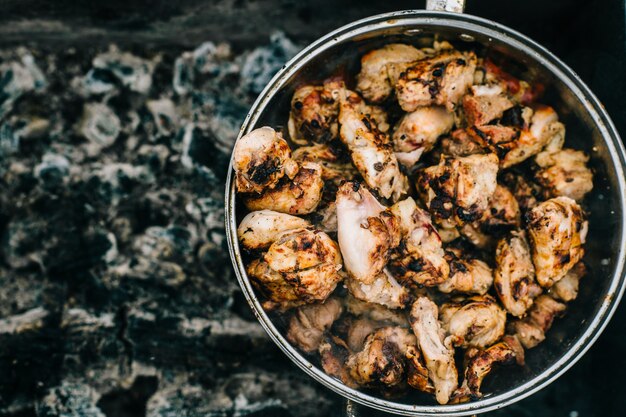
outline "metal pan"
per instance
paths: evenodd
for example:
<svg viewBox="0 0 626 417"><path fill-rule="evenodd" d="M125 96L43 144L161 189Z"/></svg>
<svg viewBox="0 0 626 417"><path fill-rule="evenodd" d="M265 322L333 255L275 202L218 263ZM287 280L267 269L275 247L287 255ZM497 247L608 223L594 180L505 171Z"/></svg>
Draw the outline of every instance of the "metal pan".
<svg viewBox="0 0 626 417"><path fill-rule="evenodd" d="M428 397L415 396L393 400L388 400L374 394L350 388L324 373L312 360L295 349L284 337L284 328L274 322L262 308L245 270L236 234L237 223L245 213L238 204L233 181L232 162L226 184L226 230L231 257L241 287L256 316L269 335L288 357L314 379L351 401L388 412L405 415L436 415L459 416L471 415L503 407L530 395L557 379L585 353L601 333L617 306L624 290L625 232L625 180L624 173L625 153L616 129L599 101L574 72L547 50L522 34L491 21L462 13L463 1L428 1L428 10L403 11L370 17L347 25L323 37L306 48L288 63L269 83L252 107L241 128L239 137L262 125L277 127L286 125L290 99L298 84L321 80L338 68L353 76L358 70L359 57L365 52L390 42L398 41L416 44L432 42L433 37L451 41L457 45L483 49L486 54L502 56L526 76L547 85L545 101L554 107L567 127L567 145L590 153L594 179L594 189L587 198L585 207L589 214L590 229L585 260L591 271L583 281L578 299L571 304L566 317L556 321L544 342L528 353L526 367L510 367L491 375L485 383L483 392L490 393L478 401L455 405L438 405ZM355 405L349 402L347 412L354 415Z"/></svg>

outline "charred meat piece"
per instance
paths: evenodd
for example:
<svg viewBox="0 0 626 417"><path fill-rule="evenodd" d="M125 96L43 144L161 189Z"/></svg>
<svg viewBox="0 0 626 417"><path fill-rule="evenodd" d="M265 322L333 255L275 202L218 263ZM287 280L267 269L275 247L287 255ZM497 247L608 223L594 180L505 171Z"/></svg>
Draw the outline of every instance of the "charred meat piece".
<svg viewBox="0 0 626 417"><path fill-rule="evenodd" d="M360 300L385 306L392 309L404 308L410 302L411 298L409 290L403 286L385 269L371 284L351 279L345 280L345 285L353 296Z"/></svg>
<svg viewBox="0 0 626 417"><path fill-rule="evenodd" d="M321 86L306 85L296 89L291 102L291 110L288 125L289 134L292 141L299 145L306 145L312 143L326 143L338 137L339 94L344 87L342 82L330 81Z"/></svg>
<svg viewBox="0 0 626 417"><path fill-rule="evenodd" d="M304 306L297 309L290 320L287 335L288 340L305 352L309 353L317 350L323 338L324 334L340 316L343 309L341 301L335 298L329 298L323 303Z"/></svg>
<svg viewBox="0 0 626 417"><path fill-rule="evenodd" d="M341 101L339 118L340 126L340 137L343 143L347 146L354 164L368 186L378 192L383 198L396 200L408 191L408 180L400 170L398 161L394 152L389 136L381 131L380 126L371 114L366 113L369 109L364 104L359 96L349 90L345 90Z"/></svg>
<svg viewBox="0 0 626 417"><path fill-rule="evenodd" d="M337 146L332 146L325 144L317 144L315 145L300 147L293 152L292 158L300 164L307 162L316 163L320 165L322 169L322 179L325 181L331 181L339 185L342 181L351 180L358 175L358 172L351 162L347 154L343 155L344 151L340 150Z"/></svg>
<svg viewBox="0 0 626 417"><path fill-rule="evenodd" d="M549 294L555 298L564 302L570 302L577 298L579 287L579 282L586 274L586 268L583 262L578 262L565 276L550 288Z"/></svg>
<svg viewBox="0 0 626 417"><path fill-rule="evenodd" d="M472 256L466 252L458 248L452 247L447 247L445 257L449 264L450 268L450 272L449 279L439 285L438 290L444 293L450 293L454 292L459 293L485 295L493 283L493 271L485 262Z"/></svg>
<svg viewBox="0 0 626 417"><path fill-rule="evenodd" d="M324 183L322 179L322 167L316 163L304 162L297 173L292 180L285 181L275 188L266 191L261 194L248 194L244 196L244 203L249 210L272 210L284 213L293 214L307 214L313 212L319 204L322 198L322 194Z"/></svg>
<svg viewBox="0 0 626 417"><path fill-rule="evenodd" d="M298 170L297 163L291 159L291 151L287 143L278 132L269 127L262 127L252 131L237 141L234 150L233 166L236 172L235 182L238 191L245 193L258 193L275 188L283 177L294 178Z"/></svg>
<svg viewBox="0 0 626 417"><path fill-rule="evenodd" d="M341 268L341 256L337 244L327 235L323 232L309 229L297 229L283 234L270 247L262 259L251 262L247 271L256 287L269 299L268 308L279 307L283 309L299 305L313 303L317 301L324 301L335 288L337 284L342 278L339 272Z"/></svg>
<svg viewBox="0 0 626 417"><path fill-rule="evenodd" d="M541 187L534 183L525 179L523 175L519 173L509 171L502 174L502 181L513 194L518 203L522 213L526 213L538 203L537 198L542 192Z"/></svg>
<svg viewBox="0 0 626 417"><path fill-rule="evenodd" d="M441 240L431 221L430 214L418 207L413 199L410 197L395 204L389 209L399 221L402 236L400 244L392 253L388 267L392 274L397 277L400 282L407 284L414 284L426 286L435 286L445 281L449 274L449 266L445 259Z"/></svg>
<svg viewBox="0 0 626 417"><path fill-rule="evenodd" d="M509 236L500 240L496 249L496 264L494 285L499 299L510 314L517 317L522 317L531 305L536 297L541 294L542 290L535 280L535 269L532 262L530 250L524 232L514 232Z"/></svg>
<svg viewBox="0 0 626 417"><path fill-rule="evenodd" d="M239 240L243 247L250 250L266 249L285 232L291 230L309 227L310 223L303 219L290 215L269 210L253 211L244 217L238 227L237 232Z"/></svg>
<svg viewBox="0 0 626 417"><path fill-rule="evenodd" d="M445 155L453 157L463 157L476 154L481 154L486 153L485 148L471 135L464 129L456 129L448 136L441 139L441 152Z"/></svg>
<svg viewBox="0 0 626 417"><path fill-rule="evenodd" d="M433 105L441 105L446 107L449 111L453 111L456 106L473 82L477 61L476 55L472 52L460 52L453 49L444 49L434 56L419 60L401 74L396 84L396 94L401 108L408 113L414 111L419 107Z"/></svg>
<svg viewBox="0 0 626 417"><path fill-rule="evenodd" d="M537 280L542 287L548 288L565 276L570 269L581 260L584 254L583 244L586 238L588 226L581 208L575 201L567 197L557 197L539 204L528 213L528 230Z"/></svg>
<svg viewBox="0 0 626 417"><path fill-rule="evenodd" d="M452 302L443 304L440 311L440 319L444 330L454 338L453 343L464 348L473 347L484 348L494 343L504 335L506 319L506 312L499 306L494 298L488 295L482 296L474 296L459 302Z"/></svg>
<svg viewBox="0 0 626 417"><path fill-rule="evenodd" d="M418 60L424 58L425 53L412 46L403 44L388 44L382 48L368 52L361 59L361 69L357 77L357 89L369 102L380 103L390 96L397 79L394 74L402 72L410 63Z"/></svg>
<svg viewBox="0 0 626 417"><path fill-rule="evenodd" d="M500 342L484 350L480 350L473 353L469 359L468 364L465 370L463 384L453 393L452 403L460 403L469 401L471 399L480 399L483 395L480 391L481 386L484 379L492 370L495 364L512 364L516 358L516 353L514 349L510 347L508 343L504 342Z"/></svg>
<svg viewBox="0 0 626 417"><path fill-rule="evenodd" d="M438 319L438 308L436 304L426 297L419 297L414 303L411 309L410 318L412 329L417 338L417 344L422 353L426 367L429 373L429 378L434 383L436 399L440 404L447 404L451 395L458 386L458 376L454 358L454 349L452 345L452 337L444 338L441 324Z"/></svg>
<svg viewBox="0 0 626 417"><path fill-rule="evenodd" d="M371 285L381 273L389 259L391 250L399 245L400 237L400 231L397 218L382 205L376 199L368 190L356 182L347 182L339 188L336 201L338 228L338 239L344 261L344 267L352 279Z"/></svg>
<svg viewBox="0 0 626 417"><path fill-rule="evenodd" d="M431 150L434 146L440 136L449 132L453 126L454 122L454 118L452 114L447 111L442 107L421 107L410 113L404 115L395 127L392 137L394 150L397 158L405 167L411 167L415 165L423 153Z"/></svg>
<svg viewBox="0 0 626 417"><path fill-rule="evenodd" d="M489 59L483 62L483 68L485 72L485 77L484 82L492 84L497 83L502 86L507 95L515 102L525 105L529 105L537 100L544 90L544 86L538 82L534 82L532 85L528 82L520 79L509 73Z"/></svg>
<svg viewBox="0 0 626 417"><path fill-rule="evenodd" d="M323 339L319 346L318 351L322 368L325 372L325 373L338 379L349 387L355 388L359 386L352 378L346 365L346 362L350 355L350 350L343 340L335 336L327 335Z"/></svg>
<svg viewBox="0 0 626 417"><path fill-rule="evenodd" d="M552 325L554 319L558 316L562 315L566 309L566 305L558 301L547 295L540 295L529 310L529 314L525 318L512 321L509 330L514 333L525 348L529 349L536 346L545 339L545 334Z"/></svg>
<svg viewBox="0 0 626 417"><path fill-rule="evenodd" d="M443 156L439 165L428 167L421 172L418 181L418 188L427 207L435 219L445 224L456 224L461 225L476 221L488 207L490 199L495 192L497 183L496 178L498 170L498 158L493 154L485 154L454 158Z"/></svg>
<svg viewBox="0 0 626 417"><path fill-rule="evenodd" d="M484 211L479 219L471 224L467 224L460 228L460 233L476 246L483 249L489 248L495 246L494 240L512 230L518 229L521 224L521 217L518 203L513 194L504 186L498 184L495 191L489 201L488 208Z"/></svg>
<svg viewBox="0 0 626 417"><path fill-rule="evenodd" d="M591 191L593 187L593 174L586 164L590 158L582 152L570 149L563 149L555 153L543 152L538 154L535 158L535 162L540 168L535 174L535 179L546 191L546 198L562 196L565 196L577 201L581 201L587 193Z"/></svg>
<svg viewBox="0 0 626 417"><path fill-rule="evenodd" d="M415 338L408 329L397 327L385 327L375 331L367 337L362 350L350 356L347 361L346 365L353 380L360 386L379 387L393 387L401 385L406 382L407 364L407 352L411 346L415 347Z"/></svg>
<svg viewBox="0 0 626 417"><path fill-rule="evenodd" d="M462 102L464 111L467 121L470 125L480 126L485 125L494 120L501 118L504 112L514 106L514 103L505 95L502 86L497 85L475 85L470 88L470 94L465 95Z"/></svg>
<svg viewBox="0 0 626 417"><path fill-rule="evenodd" d="M408 321L405 315L400 311L392 310L381 305L367 302L357 299L349 294L344 300L344 305L347 312L354 316L359 317L366 318L375 322L391 324L402 327L408 327Z"/></svg>

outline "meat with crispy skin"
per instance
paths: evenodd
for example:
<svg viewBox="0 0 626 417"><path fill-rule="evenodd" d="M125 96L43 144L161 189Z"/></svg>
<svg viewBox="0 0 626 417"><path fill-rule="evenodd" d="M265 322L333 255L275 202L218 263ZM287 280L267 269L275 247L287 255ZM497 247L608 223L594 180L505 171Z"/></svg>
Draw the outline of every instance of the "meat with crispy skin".
<svg viewBox="0 0 626 417"><path fill-rule="evenodd" d="M545 334L552 325L554 319L558 316L562 315L566 309L566 305L545 294L539 296L529 310L528 314L525 318L512 321L510 324L510 330L514 333L525 348L528 349L535 347L545 339Z"/></svg>
<svg viewBox="0 0 626 417"><path fill-rule="evenodd" d="M575 201L567 197L557 197L539 204L528 213L528 221L527 228L532 251L532 258L536 271L536 279L542 287L548 288L565 276L574 265L581 260L584 254L583 244L586 238L588 225L581 208Z"/></svg>
<svg viewBox="0 0 626 417"><path fill-rule="evenodd" d="M488 295L475 296L456 302L449 302L442 305L440 311L440 319L442 323L442 328L450 335L454 337L453 341L455 345L465 348L472 346L482 348L486 347L494 343L504 335L506 319L506 312L499 306L494 298Z"/></svg>
<svg viewBox="0 0 626 417"><path fill-rule="evenodd" d="M535 162L540 168L535 174L535 180L545 189L548 198L552 197L565 196L577 201L581 201L593 188L593 174L586 164L589 158L584 152L570 149L563 149L555 153L543 152L538 154L535 158Z"/></svg>
<svg viewBox="0 0 626 417"><path fill-rule="evenodd" d="M347 180L351 180L358 175L358 172L351 162L348 155L337 146L325 144L317 144L313 145L300 147L293 151L292 158L300 164L307 162L316 163L320 165L322 170L321 174L323 181L331 181L338 185L343 181Z"/></svg>
<svg viewBox="0 0 626 417"><path fill-rule="evenodd" d="M504 112L515 105L507 96L500 85L496 84L494 85L475 85L470 88L470 94L465 95L462 102L464 113L469 124L477 126L485 125L494 120L501 118Z"/></svg>
<svg viewBox="0 0 626 417"><path fill-rule="evenodd" d="M312 143L326 143L338 137L339 94L344 87L342 82L328 81L321 86L307 85L298 88L293 95L288 126L290 138L295 144L304 145Z"/></svg>
<svg viewBox="0 0 626 417"><path fill-rule="evenodd" d="M239 240L243 247L250 250L263 249L267 248L285 232L291 230L309 227L311 223L298 217L269 210L261 210L249 213L243 218L238 227L237 234Z"/></svg>
<svg viewBox="0 0 626 417"><path fill-rule="evenodd" d="M346 287L354 297L360 300L385 306L392 309L404 308L411 300L409 289L401 285L387 269L384 269L382 273L370 284L348 278L345 282Z"/></svg>
<svg viewBox="0 0 626 417"><path fill-rule="evenodd" d="M450 274L448 279L438 286L438 290L444 293L460 293L484 295L489 289L493 282L493 272L489 265L483 261L458 248L452 247L447 247L445 257L449 264L450 268Z"/></svg>
<svg viewBox="0 0 626 417"><path fill-rule="evenodd" d="M514 316L522 317L531 305L536 297L541 294L542 290L535 280L535 269L531 257L530 248L523 232L513 232L507 237L500 240L496 249L496 264L494 284L498 297L508 312Z"/></svg>
<svg viewBox="0 0 626 417"><path fill-rule="evenodd" d="M435 286L445 281L449 274L449 267L444 257L441 240L433 225L429 213L418 207L413 199L410 197L393 205L390 210L399 221L402 236L400 244L392 253L388 267L392 274L402 283L406 283L427 286Z"/></svg>
<svg viewBox="0 0 626 417"><path fill-rule="evenodd" d="M454 358L454 350L451 337L445 338L438 317L438 306L427 297L419 297L414 303L410 312L410 319L412 328L417 340L417 344L422 353L429 376L434 385L436 400L441 404L447 404L451 395L458 386L458 376Z"/></svg>
<svg viewBox="0 0 626 417"><path fill-rule="evenodd" d="M293 178L298 170L297 163L291 159L291 151L287 143L278 132L269 127L262 127L252 131L238 140L233 151L233 165L236 174L235 181L238 192L245 193L258 193L275 188L283 177Z"/></svg>

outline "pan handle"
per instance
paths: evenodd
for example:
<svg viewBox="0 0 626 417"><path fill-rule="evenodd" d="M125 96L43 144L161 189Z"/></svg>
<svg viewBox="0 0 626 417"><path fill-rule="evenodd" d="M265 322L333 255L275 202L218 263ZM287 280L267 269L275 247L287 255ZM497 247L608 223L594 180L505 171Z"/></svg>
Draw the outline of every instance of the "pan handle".
<svg viewBox="0 0 626 417"><path fill-rule="evenodd" d="M463 13L465 6L465 0L427 0L426 5L426 9L430 11L446 11L458 13Z"/></svg>

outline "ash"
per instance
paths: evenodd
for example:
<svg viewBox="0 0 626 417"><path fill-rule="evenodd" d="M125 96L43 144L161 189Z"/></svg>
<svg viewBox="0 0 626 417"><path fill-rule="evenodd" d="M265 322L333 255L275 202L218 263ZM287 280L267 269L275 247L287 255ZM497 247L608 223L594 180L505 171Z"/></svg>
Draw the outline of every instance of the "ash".
<svg viewBox="0 0 626 417"><path fill-rule="evenodd" d="M236 284L225 244L223 198L224 182L231 148L248 107L272 75L300 48L278 32L264 46L235 54L228 44L205 43L192 51L153 48L127 50L114 46L63 50L40 47L0 50L0 376L0 415L17 416L300 416L325 416L338 409L338 399L289 363L257 324Z"/></svg>

